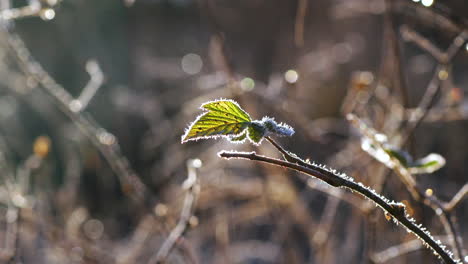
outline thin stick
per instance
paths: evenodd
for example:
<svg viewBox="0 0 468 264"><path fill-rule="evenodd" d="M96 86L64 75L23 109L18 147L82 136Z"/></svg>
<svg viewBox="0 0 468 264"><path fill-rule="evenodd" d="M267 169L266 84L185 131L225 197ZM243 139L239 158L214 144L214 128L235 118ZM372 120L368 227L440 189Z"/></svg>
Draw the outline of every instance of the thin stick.
<svg viewBox="0 0 468 264"><path fill-rule="evenodd" d="M11 261L15 257L17 249L18 233L18 227L19 209L10 203L6 213L6 222L7 227L4 236L4 248L0 248L0 259L4 263Z"/></svg>
<svg viewBox="0 0 468 264"><path fill-rule="evenodd" d="M54 101L60 110L73 121L73 122L81 131L101 153L119 179L123 193L129 196L134 200L141 203L145 197L149 192L146 187L137 174L131 167L129 162L126 157L122 155L117 139L111 134L91 120L89 116L85 116L76 111L71 107L74 99L65 89L52 78L32 56L19 36L9 29L2 27L8 39L8 44L17 60L18 64L27 76L35 80L43 87L45 91Z"/></svg>
<svg viewBox="0 0 468 264"><path fill-rule="evenodd" d="M391 13L387 11L385 14L385 23L388 28L388 37L390 41L390 52L393 54L392 59L395 74L393 79L396 87L399 89L402 100L403 107L408 107L409 105L408 89L406 72L404 68L402 49L398 40L397 24L395 20L395 17L391 15ZM387 10L394 10L393 0L386 0Z"/></svg>
<svg viewBox="0 0 468 264"><path fill-rule="evenodd" d="M98 90L102 85L104 81L104 75L97 61L93 59L86 62L86 70L90 76L90 79L86 86L83 88L81 93L78 98L70 102L69 107L75 112L79 112L84 110L87 106Z"/></svg>
<svg viewBox="0 0 468 264"><path fill-rule="evenodd" d="M372 261L376 263L385 263L390 260L409 253L417 250L421 249L423 245L422 244L420 240L416 239L415 239L393 246L392 246L380 252L376 253L371 256ZM444 237L439 239L443 240L441 241L445 241L449 238L448 237ZM437 240L440 237L436 237Z"/></svg>
<svg viewBox="0 0 468 264"><path fill-rule="evenodd" d="M403 133L400 145L402 146L406 144L409 140L414 132L419 126L435 104L437 96L440 92L441 88L441 79L439 75L442 71L446 71L447 67L443 65L438 65L436 68L432 78L417 108L412 112L410 117L408 121L408 124Z"/></svg>
<svg viewBox="0 0 468 264"><path fill-rule="evenodd" d="M299 0L298 3L296 15L295 26L294 38L296 47L302 47L304 44L304 30L305 18L307 13L308 5L308 0Z"/></svg>
<svg viewBox="0 0 468 264"><path fill-rule="evenodd" d="M411 30L407 27L403 27L402 30L403 35L408 40L413 42L424 49L436 59L439 63L427 88L418 106L411 116L408 126L402 136L401 145L405 145L411 136L412 134L421 123L434 105L437 97L441 89L441 82L447 81L449 72L448 71L450 61L454 58L468 38L468 30L461 31L453 40L451 44L445 52L441 52L432 44L426 39L417 33Z"/></svg>
<svg viewBox="0 0 468 264"><path fill-rule="evenodd" d="M451 211L467 196L468 192L468 183L462 187L452 199L450 202L444 204L444 207L445 211Z"/></svg>
<svg viewBox="0 0 468 264"><path fill-rule="evenodd" d="M154 254L148 262L148 264L156 264L165 263L166 260L174 246L181 237L186 230L193 213L200 191L200 186L196 171L199 166L196 164L195 160L188 160L188 176L186 180L183 184L184 189L188 189L187 190L181 214L179 220L177 224L172 230L169 235L155 255Z"/></svg>
<svg viewBox="0 0 468 264"><path fill-rule="evenodd" d="M441 50L430 41L417 32L413 30L409 27L405 25L404 25L400 27L400 32L402 36L403 40L415 43L417 46L425 51L438 61L442 61L444 57L444 52Z"/></svg>
<svg viewBox="0 0 468 264"><path fill-rule="evenodd" d="M284 158L288 161L294 163L300 163L302 160L296 157L292 156L293 155L286 150L270 137L268 136L264 138L271 143L278 151L282 153Z"/></svg>

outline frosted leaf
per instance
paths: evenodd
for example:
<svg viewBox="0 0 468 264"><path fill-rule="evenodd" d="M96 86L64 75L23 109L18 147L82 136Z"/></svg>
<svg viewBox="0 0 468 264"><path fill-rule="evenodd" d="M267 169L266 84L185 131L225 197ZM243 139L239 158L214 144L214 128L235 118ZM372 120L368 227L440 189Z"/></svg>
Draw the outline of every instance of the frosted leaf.
<svg viewBox="0 0 468 264"><path fill-rule="evenodd" d="M261 143L262 140L265 136L267 132L267 131L264 125L261 123L257 121L255 121L249 126L247 136L249 140L253 143L257 145Z"/></svg>
<svg viewBox="0 0 468 264"><path fill-rule="evenodd" d="M265 117L261 120L252 120L248 114L234 101L226 99L222 99L202 104L201 109L205 110L188 128L182 138L182 143L193 140L222 137L226 137L230 141L234 143L244 143L246 138L252 143L256 145L260 144L263 139L269 135L282 136L290 136L294 134L294 130L289 125L282 123L277 123L273 118Z"/></svg>
<svg viewBox="0 0 468 264"><path fill-rule="evenodd" d="M244 143L247 138L247 134L248 133L244 132L242 134L235 136L228 137L229 141L232 143Z"/></svg>
<svg viewBox="0 0 468 264"><path fill-rule="evenodd" d="M203 138L214 138L222 136L233 136L242 134L251 122L251 118L237 103L231 100L223 99L206 103L201 106L201 109L208 110L199 116L188 128L182 138L182 143L192 140L197 140Z"/></svg>

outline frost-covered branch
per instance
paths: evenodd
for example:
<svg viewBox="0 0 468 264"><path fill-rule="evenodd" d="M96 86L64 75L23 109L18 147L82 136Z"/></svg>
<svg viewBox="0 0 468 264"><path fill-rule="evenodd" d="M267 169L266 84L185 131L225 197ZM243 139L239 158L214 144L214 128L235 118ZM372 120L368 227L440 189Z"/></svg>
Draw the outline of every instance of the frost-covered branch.
<svg viewBox="0 0 468 264"><path fill-rule="evenodd" d="M414 178L415 168L410 168L411 156L406 157L404 152L388 144L386 135L378 133L373 128L369 127L355 115L349 114L347 118L360 132L363 136L363 141L362 148L377 160L393 170L403 183L414 199L430 207L438 216L447 234L452 237L452 244L456 257L463 257L462 239L457 233L455 222L452 218L451 212L446 208L445 203L440 200L432 191L427 192L421 189ZM428 167L422 169L424 173L430 173L439 168L445 164L445 159L441 156L437 154L431 154L420 160L426 160L429 158L435 167L428 171ZM463 189L462 193L459 195L463 195Z"/></svg>
<svg viewBox="0 0 468 264"><path fill-rule="evenodd" d="M262 162L298 171L305 174L319 179L335 187L346 188L358 193L372 201L377 205L388 215L390 215L396 224L400 224L406 227L407 231L414 233L423 243L442 259L447 263L460 263L459 260L455 260L452 253L448 251L444 245L440 241L436 241L432 235L427 230L406 214L405 206L401 203L391 201L387 198L376 193L375 191L359 182L355 182L354 179L346 175L319 165L306 162L297 157L290 156L291 159L297 159L297 163L272 158L256 154L255 152L235 152L223 151L219 153L220 157L228 159L233 158L245 159Z"/></svg>

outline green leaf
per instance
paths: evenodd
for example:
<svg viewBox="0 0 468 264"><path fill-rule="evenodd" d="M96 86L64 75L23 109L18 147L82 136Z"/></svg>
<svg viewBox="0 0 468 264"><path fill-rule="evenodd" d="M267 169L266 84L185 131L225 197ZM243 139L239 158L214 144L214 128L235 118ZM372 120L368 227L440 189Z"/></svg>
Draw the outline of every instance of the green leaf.
<svg viewBox="0 0 468 264"><path fill-rule="evenodd" d="M438 154L432 153L427 156L423 158L416 161L409 166L409 171L414 174L429 173L431 173L439 169L444 166L446 162L444 158L440 155Z"/></svg>
<svg viewBox="0 0 468 264"><path fill-rule="evenodd" d="M244 142L244 141L247 137L247 133L243 132L245 133L241 133L243 134L237 136L229 137L229 141L235 143L240 143Z"/></svg>
<svg viewBox="0 0 468 264"><path fill-rule="evenodd" d="M248 137L251 142L258 145L262 140L265 135L265 132L266 130L262 123L257 123L258 121L250 124L250 125L248 128Z"/></svg>
<svg viewBox="0 0 468 264"><path fill-rule="evenodd" d="M385 147L384 150L388 155L392 157L397 159L404 167L408 167L408 165L412 163L413 159L409 153L405 151L397 149L393 147Z"/></svg>
<svg viewBox="0 0 468 264"><path fill-rule="evenodd" d="M206 103L201 106L201 109L208 110L201 115L191 124L182 137L182 143L192 140L197 140L203 138L214 138L224 136L237 136L243 133L247 127L251 124L251 118L237 103L231 100L223 99Z"/></svg>

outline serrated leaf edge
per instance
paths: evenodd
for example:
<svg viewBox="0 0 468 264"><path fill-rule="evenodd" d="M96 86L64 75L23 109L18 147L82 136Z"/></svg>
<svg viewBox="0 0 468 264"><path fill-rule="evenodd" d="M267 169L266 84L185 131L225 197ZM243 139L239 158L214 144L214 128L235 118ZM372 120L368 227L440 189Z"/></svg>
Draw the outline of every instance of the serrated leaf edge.
<svg viewBox="0 0 468 264"><path fill-rule="evenodd" d="M206 108L206 105L211 104L216 102L227 101L237 106L240 110L244 114L249 118L249 121L245 121L245 123L249 123L252 121L250 115L244 110L240 107L238 103L233 100L220 98L215 100L203 103L203 104L198 108L204 111L192 122L189 125L185 130L184 133L181 137L181 143L185 143L189 141L197 141L201 139L216 139L222 137L227 137L231 136L234 137L239 136L244 133L245 133L249 125L248 125L240 132L236 134L226 135L214 135L200 136L188 139L186 138L194 124L195 124L206 114L210 111L214 111L212 109ZM238 143L242 143L246 141L245 140L241 142Z"/></svg>

